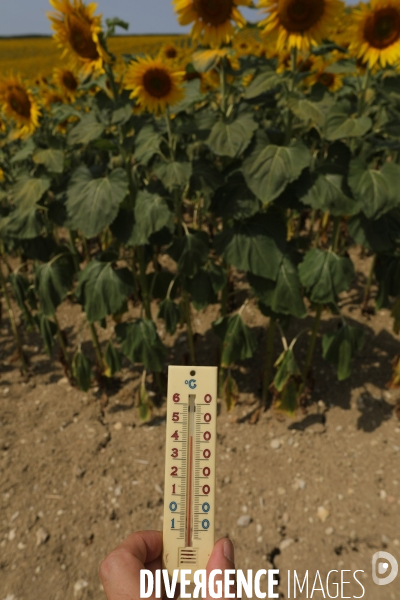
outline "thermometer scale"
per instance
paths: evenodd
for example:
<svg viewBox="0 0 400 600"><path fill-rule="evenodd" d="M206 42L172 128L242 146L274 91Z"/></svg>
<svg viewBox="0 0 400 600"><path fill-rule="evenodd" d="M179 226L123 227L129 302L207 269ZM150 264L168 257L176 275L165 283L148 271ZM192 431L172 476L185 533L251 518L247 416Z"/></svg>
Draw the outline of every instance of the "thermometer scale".
<svg viewBox="0 0 400 600"><path fill-rule="evenodd" d="M216 438L217 396L217 367L169 366L168 373L166 444L163 538L163 566L172 578L174 570L191 569L191 575L185 579L193 581L194 572L199 569L205 569L214 546L215 514L215 460Z"/></svg>

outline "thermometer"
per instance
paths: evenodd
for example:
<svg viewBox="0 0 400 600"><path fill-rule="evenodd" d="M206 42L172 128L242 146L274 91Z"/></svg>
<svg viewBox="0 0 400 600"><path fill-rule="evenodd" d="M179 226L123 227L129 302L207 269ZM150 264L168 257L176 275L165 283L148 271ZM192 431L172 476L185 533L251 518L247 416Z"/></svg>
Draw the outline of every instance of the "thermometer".
<svg viewBox="0 0 400 600"><path fill-rule="evenodd" d="M215 514L215 460L216 438L217 396L217 367L169 366L168 373L166 444L163 538L163 566L172 578L174 570L191 569L191 575L185 579L193 581L194 572L199 569L205 569L214 546Z"/></svg>

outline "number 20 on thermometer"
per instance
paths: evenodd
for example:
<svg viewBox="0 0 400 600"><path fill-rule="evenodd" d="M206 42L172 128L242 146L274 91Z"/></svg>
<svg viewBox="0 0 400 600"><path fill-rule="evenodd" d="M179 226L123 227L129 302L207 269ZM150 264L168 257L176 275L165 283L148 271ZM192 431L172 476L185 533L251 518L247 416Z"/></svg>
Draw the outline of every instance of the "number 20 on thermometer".
<svg viewBox="0 0 400 600"><path fill-rule="evenodd" d="M191 569L192 581L195 570L205 569L214 546L216 421L217 413L217 367L205 367L169 366L168 375L165 477L163 536L163 563L171 578L175 569Z"/></svg>

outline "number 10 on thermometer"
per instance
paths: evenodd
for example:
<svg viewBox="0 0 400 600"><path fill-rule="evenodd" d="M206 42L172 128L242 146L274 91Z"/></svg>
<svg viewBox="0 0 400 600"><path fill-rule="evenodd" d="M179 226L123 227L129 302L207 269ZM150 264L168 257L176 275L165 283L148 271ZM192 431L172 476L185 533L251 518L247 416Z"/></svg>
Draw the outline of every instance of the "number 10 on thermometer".
<svg viewBox="0 0 400 600"><path fill-rule="evenodd" d="M174 569L191 569L192 581L195 570L205 569L214 546L215 512L215 460L216 438L217 396L217 367L203 367L169 366L168 375L164 510L163 543L163 560L164 566L172 577Z"/></svg>

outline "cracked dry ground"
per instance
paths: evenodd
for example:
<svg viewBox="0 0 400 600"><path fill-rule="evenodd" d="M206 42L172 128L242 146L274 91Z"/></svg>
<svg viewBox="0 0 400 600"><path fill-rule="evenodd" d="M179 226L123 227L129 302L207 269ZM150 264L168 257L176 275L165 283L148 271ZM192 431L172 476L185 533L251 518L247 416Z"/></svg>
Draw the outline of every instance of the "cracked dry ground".
<svg viewBox="0 0 400 600"><path fill-rule="evenodd" d="M312 407L294 420L277 416L270 410L253 426L245 418L256 407L261 359L265 322L250 304L244 316L260 338L260 349L252 361L244 361L234 373L242 391L240 402L230 415L222 405L218 420L217 495L217 536L230 535L236 546L237 568L259 570L274 566L281 571L281 598L287 598L287 569L313 573L318 569L324 579L329 569L365 570L362 582L369 600L399 599L399 582L383 587L374 586L371 577L371 557L377 550L388 549L400 562L400 423L394 409L399 396L384 389L392 371L390 361L399 350L398 340L392 335L389 311L381 311L370 321L361 316L350 297L343 311L366 329L367 341L361 356L356 361L351 379L337 384L335 374L317 355L314 368L316 380ZM102 392L93 387L87 395L70 386L61 369L41 354L35 334L24 335L33 375L24 382L15 364L8 361L14 350L10 331L3 320L1 334L0 431L0 600L64 600L105 599L97 573L100 560L127 535L136 529L161 528L163 511L165 404L156 409L150 425L140 425L134 399L142 371L125 364L118 386L109 391L107 407ZM208 364L213 340L210 325L218 310L213 306L197 320L199 364ZM60 320L70 337L80 330L81 311L76 305L66 305L60 312ZM180 332L168 361L179 365L186 347L184 331ZM359 585L345 587L348 596L361 594ZM306 353L306 343L298 347L299 359ZM90 351L87 333L83 332L84 346ZM166 343L170 341L157 323ZM101 332L105 340L111 330ZM324 598L319 591L312 598ZM362 270L368 272L367 260Z"/></svg>

